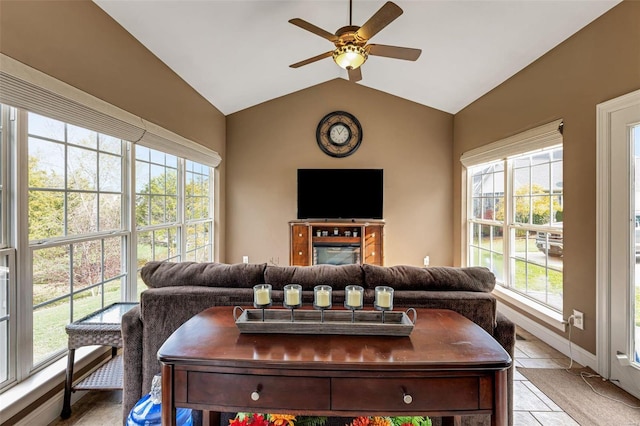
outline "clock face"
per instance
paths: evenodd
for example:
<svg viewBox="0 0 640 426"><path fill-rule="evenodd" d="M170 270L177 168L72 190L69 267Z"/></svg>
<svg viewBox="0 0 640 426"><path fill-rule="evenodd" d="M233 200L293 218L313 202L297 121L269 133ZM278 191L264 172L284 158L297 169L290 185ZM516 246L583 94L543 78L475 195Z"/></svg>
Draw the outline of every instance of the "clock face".
<svg viewBox="0 0 640 426"><path fill-rule="evenodd" d="M362 129L357 119L352 115L346 112L341 111L337 111L328 114L322 119L318 125L316 133L316 137L318 145L322 151L331 156L336 157L345 157L352 154L359 146L362 140Z"/></svg>
<svg viewBox="0 0 640 426"><path fill-rule="evenodd" d="M330 127L329 132L329 138L333 143L338 145L342 145L346 143L350 140L351 136L351 132L348 126L340 122L335 124Z"/></svg>

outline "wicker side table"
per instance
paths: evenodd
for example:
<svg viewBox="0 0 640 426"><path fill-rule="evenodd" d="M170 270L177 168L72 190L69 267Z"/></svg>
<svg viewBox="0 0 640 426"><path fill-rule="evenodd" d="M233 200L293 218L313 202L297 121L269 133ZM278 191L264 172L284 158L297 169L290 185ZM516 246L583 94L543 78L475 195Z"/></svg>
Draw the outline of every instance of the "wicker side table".
<svg viewBox="0 0 640 426"><path fill-rule="evenodd" d="M117 349L122 347L121 323L122 315L138 304L136 303L114 303L66 326L66 332L68 336L68 360L66 374L63 408L61 414L61 418L66 419L71 416L71 407L70 403L71 393L77 390L105 390L122 389L122 380L123 370L121 357L117 355ZM73 386L73 375L75 350L80 347L93 345L112 346L112 359L79 383Z"/></svg>

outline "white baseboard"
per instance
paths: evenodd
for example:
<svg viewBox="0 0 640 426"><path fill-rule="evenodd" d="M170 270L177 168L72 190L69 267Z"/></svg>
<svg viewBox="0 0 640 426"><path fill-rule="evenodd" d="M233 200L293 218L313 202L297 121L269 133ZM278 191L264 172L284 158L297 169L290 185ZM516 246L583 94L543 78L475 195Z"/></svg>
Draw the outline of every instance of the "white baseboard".
<svg viewBox="0 0 640 426"><path fill-rule="evenodd" d="M18 426L44 426L49 424L59 418L63 407L64 391L61 391L38 407L28 415L15 424ZM71 394L71 406L86 394L87 391L76 391Z"/></svg>
<svg viewBox="0 0 640 426"><path fill-rule="evenodd" d="M498 310L517 325L568 357L572 357L574 361L584 366L588 366L597 372L597 356L571 342L571 352L569 348L569 340L559 335L499 301L498 302Z"/></svg>
<svg viewBox="0 0 640 426"><path fill-rule="evenodd" d="M57 361L0 394L0 423L4 424L3 420L18 416L49 392L64 385L67 360L66 356ZM23 417L15 420L15 425L46 425L60 417L63 405L64 391L55 392L54 396L43 402ZM76 349L74 370L77 372L95 362L100 356L110 354L111 348L102 346L89 346ZM71 394L71 403L74 403L87 393L83 391L78 391ZM90 371L80 377L76 377L76 381L82 380L98 367L110 359L106 357Z"/></svg>

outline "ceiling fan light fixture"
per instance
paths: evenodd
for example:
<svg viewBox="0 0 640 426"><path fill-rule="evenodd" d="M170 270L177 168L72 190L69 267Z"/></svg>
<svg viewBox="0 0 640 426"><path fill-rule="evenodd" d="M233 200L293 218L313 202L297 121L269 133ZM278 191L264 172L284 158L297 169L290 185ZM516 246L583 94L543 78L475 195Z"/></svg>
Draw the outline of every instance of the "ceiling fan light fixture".
<svg viewBox="0 0 640 426"><path fill-rule="evenodd" d="M368 58L368 52L362 47L350 43L339 47L334 50L332 56L335 63L343 69L356 69L362 65Z"/></svg>

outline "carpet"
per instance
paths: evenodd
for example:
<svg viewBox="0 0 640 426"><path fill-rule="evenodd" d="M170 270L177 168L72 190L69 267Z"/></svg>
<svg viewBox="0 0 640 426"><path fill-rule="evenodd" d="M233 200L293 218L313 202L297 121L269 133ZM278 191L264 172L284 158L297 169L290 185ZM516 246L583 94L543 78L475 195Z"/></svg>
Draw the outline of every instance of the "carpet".
<svg viewBox="0 0 640 426"><path fill-rule="evenodd" d="M579 373L596 374L593 370L586 368L566 370L562 369L547 369L517 368L518 371L582 426L591 426L614 425L619 426L640 425L640 409L635 409L597 394L588 386ZM598 392L609 397L614 398L634 407L640 407L640 401L610 382L604 381L599 377L587 377L586 381Z"/></svg>

